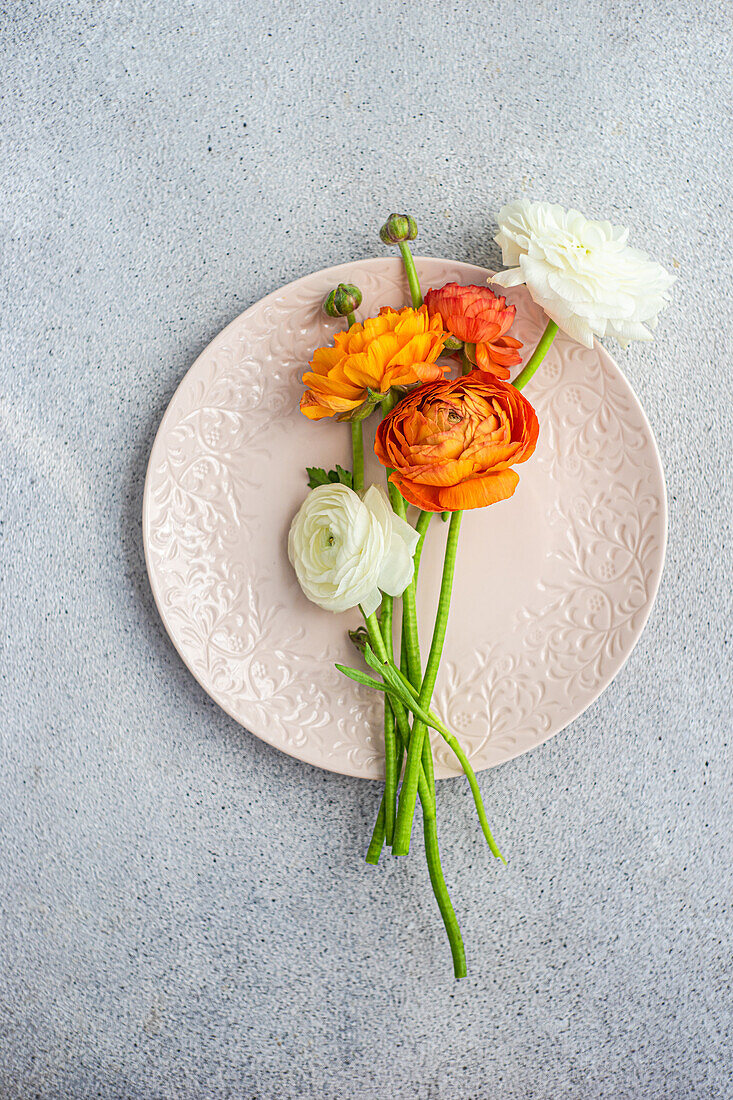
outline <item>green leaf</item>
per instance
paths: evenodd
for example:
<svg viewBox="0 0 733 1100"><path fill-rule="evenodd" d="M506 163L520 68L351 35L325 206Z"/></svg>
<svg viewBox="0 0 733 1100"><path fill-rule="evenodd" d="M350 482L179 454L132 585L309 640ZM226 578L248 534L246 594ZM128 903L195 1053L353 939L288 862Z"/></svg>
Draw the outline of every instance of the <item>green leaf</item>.
<svg viewBox="0 0 733 1100"><path fill-rule="evenodd" d="M343 674L356 682L382 692L386 692L387 689L384 683L378 681L359 670L337 663L334 666Z"/></svg>
<svg viewBox="0 0 733 1100"><path fill-rule="evenodd" d="M353 489L353 477L352 473L337 464L336 469L326 472L325 468L313 467L306 467L306 472L308 475L308 484L309 488L314 489L322 485L333 484L343 484Z"/></svg>
<svg viewBox="0 0 733 1100"><path fill-rule="evenodd" d="M336 469L328 472L329 481L346 485L350 488L353 488L353 474L349 471L337 464Z"/></svg>
<svg viewBox="0 0 733 1100"><path fill-rule="evenodd" d="M366 663L383 677L387 684L387 693L397 698L409 709L416 713L415 708L417 704L411 693L400 679L399 674L390 664L380 661L368 644L365 649L364 656ZM420 716L425 715L424 710Z"/></svg>
<svg viewBox="0 0 733 1100"><path fill-rule="evenodd" d="M321 485L329 484L329 479L327 473L323 468L311 467L307 467L306 472L308 475L308 484L309 488L313 489Z"/></svg>

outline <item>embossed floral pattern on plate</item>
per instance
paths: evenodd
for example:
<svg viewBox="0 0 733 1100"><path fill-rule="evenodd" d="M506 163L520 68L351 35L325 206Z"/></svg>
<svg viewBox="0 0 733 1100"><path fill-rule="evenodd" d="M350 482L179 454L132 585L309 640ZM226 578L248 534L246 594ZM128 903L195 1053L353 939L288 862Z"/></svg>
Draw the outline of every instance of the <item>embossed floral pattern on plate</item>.
<svg viewBox="0 0 733 1100"><path fill-rule="evenodd" d="M254 305L217 336L184 377L163 419L151 453L144 496L144 540L151 585L165 626L184 661L211 697L248 730L286 752L324 768L366 778L382 777L381 699L337 674L332 662L352 658L346 632L358 615L331 616L305 601L287 563L284 536L306 489L304 465L349 462L348 429L332 422L313 424L300 415L301 375L316 345L328 341L340 323L323 316L319 305L340 279L357 283L364 293L363 316L383 304L402 305L409 299L399 259L361 260L305 277ZM618 672L642 631L655 597L664 560L666 508L663 474L652 432L633 392L617 365L599 345L590 350L560 336L525 394L537 408L542 430L536 454L520 471L520 484L512 500L466 515L444 665L436 690L436 708L464 743L476 770L496 765L543 742L582 712ZM423 646L428 644L445 532L436 519L424 557L419 597ZM466 263L417 257L423 288L448 282L484 283L489 272ZM543 328L543 316L522 287L506 294L519 307L514 330L530 353ZM460 772L449 749L436 739L436 773L442 777Z"/></svg>

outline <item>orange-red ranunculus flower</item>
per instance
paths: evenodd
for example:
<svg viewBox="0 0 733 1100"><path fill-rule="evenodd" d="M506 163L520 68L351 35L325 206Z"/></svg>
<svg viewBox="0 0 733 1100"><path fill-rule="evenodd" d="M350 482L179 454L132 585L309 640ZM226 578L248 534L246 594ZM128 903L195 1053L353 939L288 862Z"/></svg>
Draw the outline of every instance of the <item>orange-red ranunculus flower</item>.
<svg viewBox="0 0 733 1100"><path fill-rule="evenodd" d="M462 286L456 283L449 283L437 290L430 289L425 297L425 303L431 316L439 314L443 324L453 336L471 346L466 350L480 370L506 380L510 375L509 368L522 362L519 350L522 346L520 341L506 335L514 320L516 309L513 305L507 306L505 298L496 296L487 286Z"/></svg>
<svg viewBox="0 0 733 1100"><path fill-rule="evenodd" d="M400 401L376 430L375 453L382 464L394 470L390 478L406 500L426 511L452 511L481 507L511 497L520 479L512 466L529 458L534 451L538 435L538 419L530 403L512 385L480 371L473 371L457 380L443 380L417 388Z"/></svg>
<svg viewBox="0 0 733 1100"><path fill-rule="evenodd" d="M303 375L303 381L308 388L300 403L301 412L313 420L336 415L345 420L368 399L368 389L386 394L392 386L401 386L440 379L447 369L434 363L442 352L446 334L439 314L430 317L426 306L419 309L405 308L399 311L384 306L378 316L353 325L348 330L334 335L334 346L316 349L310 370Z"/></svg>

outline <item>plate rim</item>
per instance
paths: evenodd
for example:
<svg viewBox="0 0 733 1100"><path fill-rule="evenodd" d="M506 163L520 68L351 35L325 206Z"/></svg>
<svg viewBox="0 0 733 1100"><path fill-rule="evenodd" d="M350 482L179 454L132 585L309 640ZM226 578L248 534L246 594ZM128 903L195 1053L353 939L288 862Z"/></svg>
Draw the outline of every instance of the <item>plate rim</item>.
<svg viewBox="0 0 733 1100"><path fill-rule="evenodd" d="M382 266L388 262L401 267L401 258L389 256L370 256L315 270L279 286L254 302L232 319L212 337L179 379L159 423L150 448L144 480L141 512L144 558L148 580L158 614L168 637L183 664L209 699L242 729L273 748L301 762L328 772L370 782L381 782L380 778L330 767L324 763L308 759L287 747L276 744L242 723L229 707L212 696L186 658L168 624L162 601L157 590L148 541L148 514L153 473L153 459L158 441L166 427L176 396L190 374L207 355L212 345L245 319L250 313L315 276L335 275L355 266ZM560 727L540 737L533 745L508 752L502 760L477 766L477 771L488 771L506 764L539 748L564 731L593 705L623 670L643 634L655 605L666 563L669 515L667 486L662 459L654 430L633 386L621 367L601 342L594 338L593 348L616 369L625 382L647 431L662 487L660 503L661 532L659 569L650 590L648 603L632 641L617 668L600 682L593 694L580 706L570 714ZM437 256L416 254L415 259L417 267L423 260L477 270L488 275L494 274L492 269L466 261ZM463 772L453 775L435 777L442 779L459 779Z"/></svg>

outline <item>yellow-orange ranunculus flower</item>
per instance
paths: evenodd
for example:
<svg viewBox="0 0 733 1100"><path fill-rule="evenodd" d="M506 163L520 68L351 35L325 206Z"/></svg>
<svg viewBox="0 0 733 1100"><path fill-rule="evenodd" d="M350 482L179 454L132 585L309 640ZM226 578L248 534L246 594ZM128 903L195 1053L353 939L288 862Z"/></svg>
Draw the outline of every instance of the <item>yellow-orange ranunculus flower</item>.
<svg viewBox="0 0 733 1100"><path fill-rule="evenodd" d="M538 435L538 419L532 406L514 386L481 371L472 371L466 376L453 380L443 380L412 390L382 421L377 430L374 452L381 463L394 471L389 477L406 500L426 511L454 511L485 506L507 498L513 494L519 479L512 466L529 458L534 451Z"/></svg>
<svg viewBox="0 0 733 1100"><path fill-rule="evenodd" d="M308 387L300 403L301 412L314 421L332 415L345 420L368 399L368 389L385 395L392 386L403 386L440 379L447 368L436 365L446 337L440 316L430 317L426 306L419 309L407 308L397 311L385 306L378 315L335 335L334 346L316 349L310 370L303 375L303 382Z"/></svg>

